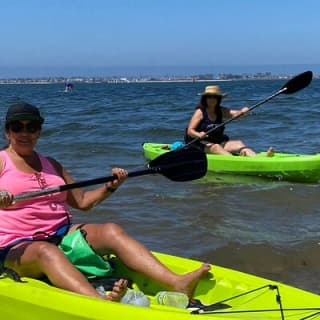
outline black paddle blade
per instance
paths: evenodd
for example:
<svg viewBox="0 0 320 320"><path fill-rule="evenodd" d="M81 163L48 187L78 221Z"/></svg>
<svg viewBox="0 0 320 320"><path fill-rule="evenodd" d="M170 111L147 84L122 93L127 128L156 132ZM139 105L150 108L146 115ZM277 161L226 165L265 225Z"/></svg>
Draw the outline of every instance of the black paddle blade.
<svg viewBox="0 0 320 320"><path fill-rule="evenodd" d="M180 182L193 180L198 179L202 177L206 174L207 170L207 159L206 154L198 149L194 148L186 148L184 149L180 149L166 153L162 155L151 161L148 165L149 168L155 172L163 175L172 181L176 181Z"/></svg>
<svg viewBox="0 0 320 320"><path fill-rule="evenodd" d="M287 82L281 89L287 89L282 92L282 93L287 94L291 94L296 92L306 87L311 83L313 76L313 75L312 71L306 71L296 76Z"/></svg>

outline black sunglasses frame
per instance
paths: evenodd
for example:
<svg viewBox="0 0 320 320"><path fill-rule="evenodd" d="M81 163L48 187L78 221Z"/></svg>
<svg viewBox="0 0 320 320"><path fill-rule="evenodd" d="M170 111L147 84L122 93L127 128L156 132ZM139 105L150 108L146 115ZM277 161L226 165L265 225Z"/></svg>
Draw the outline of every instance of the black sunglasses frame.
<svg viewBox="0 0 320 320"><path fill-rule="evenodd" d="M8 129L15 133L20 133L23 131L33 134L41 130L42 126L40 122L35 120L32 121L26 124L23 123L17 120L18 121L13 121L9 123L8 124Z"/></svg>

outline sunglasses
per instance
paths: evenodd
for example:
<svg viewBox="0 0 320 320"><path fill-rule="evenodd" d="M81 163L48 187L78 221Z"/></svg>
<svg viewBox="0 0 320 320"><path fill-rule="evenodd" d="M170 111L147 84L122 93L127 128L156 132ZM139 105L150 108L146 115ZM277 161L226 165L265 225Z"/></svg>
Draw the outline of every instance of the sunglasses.
<svg viewBox="0 0 320 320"><path fill-rule="evenodd" d="M9 126L10 130L15 133L19 133L23 131L25 131L29 133L35 133L41 130L41 123L38 121L32 121L26 124L23 123L19 121L14 121L9 124Z"/></svg>
<svg viewBox="0 0 320 320"><path fill-rule="evenodd" d="M218 99L218 96L214 95L207 95L207 99Z"/></svg>

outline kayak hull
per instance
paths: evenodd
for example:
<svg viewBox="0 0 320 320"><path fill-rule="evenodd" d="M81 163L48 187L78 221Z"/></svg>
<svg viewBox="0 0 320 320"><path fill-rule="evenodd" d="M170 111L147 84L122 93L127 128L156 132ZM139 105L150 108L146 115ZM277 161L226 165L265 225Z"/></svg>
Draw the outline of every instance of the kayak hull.
<svg viewBox="0 0 320 320"><path fill-rule="evenodd" d="M261 152L255 157L230 156L207 154L208 164L208 171L220 174L242 175L269 178L279 180L298 182L317 183L320 178L320 154L310 155L300 154L280 153L276 152L273 157L267 157L265 152ZM152 160L164 153L170 151L170 144L151 143L145 142L143 146L144 155L147 160Z"/></svg>
<svg viewBox="0 0 320 320"><path fill-rule="evenodd" d="M129 305L96 299L69 292L56 288L37 280L26 278L24 283L16 282L7 277L0 278L1 317L5 319L26 320L43 320L102 319L157 319L161 320L214 319L281 319L280 300L284 316L294 320L300 319L305 316L320 312L320 296L316 294L305 291L266 279L213 265L209 275L201 279L195 291L194 298L199 299L205 304L211 304L223 301L228 308L212 312L208 311L201 314L190 314L190 310L158 305L153 297L161 289L157 284L126 268L115 256L113 260L117 274L132 280L134 289L140 290L149 296L151 303L150 307L145 307ZM158 253L154 253L160 261L176 272L185 273L195 269L202 265L199 261Z"/></svg>

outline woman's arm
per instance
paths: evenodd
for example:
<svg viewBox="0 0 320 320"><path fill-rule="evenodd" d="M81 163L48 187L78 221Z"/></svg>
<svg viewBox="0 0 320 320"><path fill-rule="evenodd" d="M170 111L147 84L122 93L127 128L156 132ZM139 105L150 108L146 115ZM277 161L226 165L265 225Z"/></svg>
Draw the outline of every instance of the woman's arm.
<svg viewBox="0 0 320 320"><path fill-rule="evenodd" d="M126 170L118 168L113 168L110 174L116 176L116 179L101 186L97 188L90 190L83 190L79 188L72 189L68 191L67 198L67 203L72 207L81 210L89 210L93 207L100 203L108 197L123 183L126 178L128 174ZM51 158L50 161L67 184L75 183L70 174L62 167L62 165L55 160Z"/></svg>
<svg viewBox="0 0 320 320"><path fill-rule="evenodd" d="M247 107L243 107L242 109L238 110L234 109L230 109L223 107L221 107L223 113L223 117L228 118L232 118L239 117L249 111L249 108Z"/></svg>
<svg viewBox="0 0 320 320"><path fill-rule="evenodd" d="M13 200L13 195L6 190L4 189L0 186L0 209L6 208L7 207L11 205ZM4 163L2 157L0 157L0 172L2 172ZM0 183L1 185L1 181Z"/></svg>
<svg viewBox="0 0 320 320"><path fill-rule="evenodd" d="M205 133L203 132L196 131L196 129L201 121L203 117L202 111L199 109L197 109L194 113L190 121L188 126L187 133L190 137L195 138L202 138Z"/></svg>

